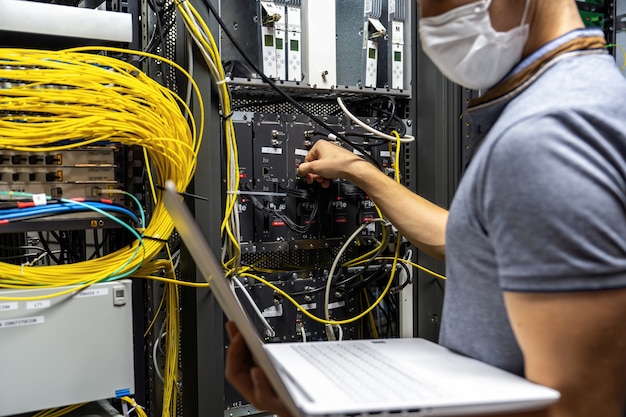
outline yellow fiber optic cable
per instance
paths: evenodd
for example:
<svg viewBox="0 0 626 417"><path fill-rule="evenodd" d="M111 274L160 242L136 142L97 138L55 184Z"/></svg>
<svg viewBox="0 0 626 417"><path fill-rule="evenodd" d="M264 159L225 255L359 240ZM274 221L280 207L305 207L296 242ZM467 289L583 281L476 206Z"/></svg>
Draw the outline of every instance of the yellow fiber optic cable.
<svg viewBox="0 0 626 417"><path fill-rule="evenodd" d="M204 126L203 112L200 108L200 123L197 127L193 119L186 120L180 107L189 111L184 101L130 64L117 59L88 52L106 51L124 54L143 55L160 60L176 68L190 79L196 94L200 95L197 85L184 69L162 57L137 51L103 47L83 47L59 51L31 50L0 48L0 78L8 81L10 88L0 88L0 147L25 152L57 152L78 148L90 144L116 144L143 147L150 160L155 182L159 185L171 178L179 190L185 190L195 171L197 155ZM67 265L39 266L0 264L0 287L14 288L35 286L50 287L88 284L127 276L160 253L164 243L173 229L173 224L157 193L158 199L149 224L143 229L145 256L135 256L139 241L104 257Z"/></svg>
<svg viewBox="0 0 626 417"><path fill-rule="evenodd" d="M238 266L241 252L238 235L231 229L237 222L235 218L238 214L236 208L238 196L236 192L239 188L239 178L238 153L234 130L230 100L230 94L217 45L211 32L199 13L189 2L180 2L175 4L187 30L195 42L205 60L217 88L223 120L223 128L226 144L226 160L227 192L225 196L225 208L224 217L220 228L224 243L225 255L229 258L221 260L225 270L235 270Z"/></svg>

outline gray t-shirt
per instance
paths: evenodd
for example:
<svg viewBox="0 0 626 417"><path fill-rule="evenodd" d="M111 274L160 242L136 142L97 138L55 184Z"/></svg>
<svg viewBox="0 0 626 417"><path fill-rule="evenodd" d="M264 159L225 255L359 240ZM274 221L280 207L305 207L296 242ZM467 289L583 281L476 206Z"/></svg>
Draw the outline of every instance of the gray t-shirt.
<svg viewBox="0 0 626 417"><path fill-rule="evenodd" d="M512 332L503 303L503 291L554 292L605 289L626 287L626 81L608 54L586 51L565 54L557 59L525 89L514 97L492 103L471 112L472 124L477 133L487 132L464 175L451 207L447 231L447 280L440 343L452 349L523 376L523 357Z"/></svg>

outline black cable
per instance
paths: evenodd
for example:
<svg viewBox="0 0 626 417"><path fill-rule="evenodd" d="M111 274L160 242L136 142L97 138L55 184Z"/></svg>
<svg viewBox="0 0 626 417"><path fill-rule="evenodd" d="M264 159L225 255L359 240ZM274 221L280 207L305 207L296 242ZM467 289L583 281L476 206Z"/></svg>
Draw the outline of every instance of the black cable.
<svg viewBox="0 0 626 417"><path fill-rule="evenodd" d="M175 1L170 2L166 7L158 7L154 2L154 0L148 0L148 4L154 12L156 16L156 26L153 31L149 41L145 49L145 52L154 53L156 48L160 45L163 53L166 51L166 34L170 32L176 21L174 11ZM137 59L138 64L147 59L147 56L142 56Z"/></svg>
<svg viewBox="0 0 626 417"><path fill-rule="evenodd" d="M406 274L407 277L404 283L402 283L395 287L390 290L394 293L401 291L409 284L413 281L410 271L406 264L404 262L400 262L396 264L403 269Z"/></svg>
<svg viewBox="0 0 626 417"><path fill-rule="evenodd" d="M298 224L281 210L279 209L273 209L265 205L251 193L248 196L252 202L254 207L262 212L275 215L278 218L283 221L288 228L300 234L305 234L309 231L318 212L319 207L319 203L317 199L313 199L314 203L313 208L310 213L308 221L303 225ZM311 193L305 190L299 190L285 189L284 192L297 198L311 200ZM250 191L250 185L246 183L244 190ZM272 203L275 203L272 198Z"/></svg>
<svg viewBox="0 0 626 417"><path fill-rule="evenodd" d="M374 271L361 281L357 281L356 283L345 286L349 292L357 293L357 292L366 287L371 283L375 283L384 278L388 276L386 269L379 269Z"/></svg>
<svg viewBox="0 0 626 417"><path fill-rule="evenodd" d="M372 164L380 169L378 162L372 156L359 146L350 142L342 135L319 118L310 112L275 83L271 78L267 77L247 55L237 41L235 40L227 26L209 0L203 0L216 19L223 31L238 51L248 64L255 72L259 74L263 81L295 107L301 112L309 117L316 123L340 140L362 154L365 159L369 160Z"/></svg>
<svg viewBox="0 0 626 417"><path fill-rule="evenodd" d="M89 261L90 260L97 257L98 259L100 256L100 245L98 237L98 229L93 229L94 250L93 254L89 257Z"/></svg>
<svg viewBox="0 0 626 417"><path fill-rule="evenodd" d="M385 121L378 130L386 133L386 131L389 127L395 115L396 111L396 104L395 100L392 96L384 95L372 100L368 103L369 107L374 110L383 113L388 118L386 119L381 118L381 121ZM387 100L390 105L391 109L387 110L381 107L377 107L372 104L383 100Z"/></svg>
<svg viewBox="0 0 626 417"><path fill-rule="evenodd" d="M49 247L46 240L43 235L43 232L39 231L38 233L40 240L40 242L48 255L50 259L52 259L56 264L60 265L61 263L59 259L54 255L52 251Z"/></svg>
<svg viewBox="0 0 626 417"><path fill-rule="evenodd" d="M389 336L389 329L391 321L391 318L389 314L383 306L382 303L379 303L374 311L377 309L382 313L384 317L386 322L385 337ZM378 299L377 298L368 287L363 290L366 291L366 292L370 299L374 300ZM379 332L382 333L382 327L380 326L380 322L377 322ZM373 310L372 312L369 314L373 314Z"/></svg>
<svg viewBox="0 0 626 417"><path fill-rule="evenodd" d="M59 244L61 251L60 261L68 261L68 263L73 263L76 258L71 250L71 245L68 244L68 239L61 236L54 231L50 231L50 233L57 241L58 245Z"/></svg>
<svg viewBox="0 0 626 417"><path fill-rule="evenodd" d="M379 119L375 123L371 123L369 126L383 133L390 134L393 129L397 131L400 137L404 137L406 134L406 126L402 119L396 115L396 103L394 97L385 95L385 96L353 102L354 105L357 106L357 111L351 112L354 114L367 110L367 113ZM374 105L378 102L382 102L383 100L387 100L389 109L386 109L381 106ZM395 129L392 125L392 122L395 122ZM339 111L334 114L339 114ZM359 135L357 133L353 135Z"/></svg>

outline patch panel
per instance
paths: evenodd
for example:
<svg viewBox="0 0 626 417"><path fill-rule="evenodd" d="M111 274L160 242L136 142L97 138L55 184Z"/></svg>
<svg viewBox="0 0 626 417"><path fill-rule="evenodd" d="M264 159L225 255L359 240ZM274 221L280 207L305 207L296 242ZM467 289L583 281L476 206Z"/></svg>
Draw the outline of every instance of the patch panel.
<svg viewBox="0 0 626 417"><path fill-rule="evenodd" d="M122 187L118 180L118 166L115 159L118 148L113 146L106 147L91 147L55 152L28 153L24 152L5 151L0 154L0 191L17 191L35 194L43 193L58 198L104 197L114 200L118 199L118 194L109 193L105 191Z"/></svg>
<svg viewBox="0 0 626 417"><path fill-rule="evenodd" d="M240 192L239 205L242 252L249 253L258 250L274 250L334 247L339 245L360 226L378 217L374 204L362 190L350 183L342 180L333 181L328 189L316 184L308 184L297 175L297 169L316 140L325 139L309 118L303 115L267 113L239 113L234 116L240 159ZM392 165L396 151L386 142L377 141L370 133L341 116L325 116L325 122L344 134L372 156L381 167L393 175ZM361 236L379 237L382 232L380 224L372 224L361 230ZM379 118L371 117L364 120L371 124L379 123Z"/></svg>

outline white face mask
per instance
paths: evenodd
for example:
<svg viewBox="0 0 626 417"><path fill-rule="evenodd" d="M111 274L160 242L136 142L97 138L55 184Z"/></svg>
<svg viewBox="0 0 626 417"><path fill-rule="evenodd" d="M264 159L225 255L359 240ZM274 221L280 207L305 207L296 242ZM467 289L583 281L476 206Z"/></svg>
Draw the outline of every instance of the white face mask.
<svg viewBox="0 0 626 417"><path fill-rule="evenodd" d="M489 12L490 0L481 0L454 9L437 16L422 18L419 27L422 46L425 52L446 77L456 83L467 88L479 90L490 88L500 81L520 60L529 32L529 25L525 23L530 0L526 0L526 4L520 26L506 32L496 32L491 23Z"/></svg>

